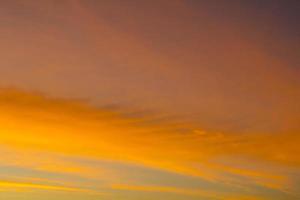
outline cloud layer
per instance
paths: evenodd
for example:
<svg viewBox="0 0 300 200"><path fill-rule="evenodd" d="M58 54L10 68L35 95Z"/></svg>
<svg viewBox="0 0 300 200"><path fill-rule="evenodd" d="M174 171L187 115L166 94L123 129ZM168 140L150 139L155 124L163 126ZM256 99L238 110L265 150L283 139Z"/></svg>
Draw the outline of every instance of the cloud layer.
<svg viewBox="0 0 300 200"><path fill-rule="evenodd" d="M300 150L298 146L300 137L297 133L279 133L273 134L261 133L241 134L225 132L207 132L194 125L169 121L159 121L148 123L152 116L130 117L124 112L107 109L92 107L81 102L55 99L11 89L2 89L0 94L1 146L3 147L1 165L12 166L47 172L67 174L90 179L97 178L103 181L102 188L93 184L89 185L97 192L103 192L102 189L115 185L111 189L150 191L167 192L173 192L172 187L167 185L157 186L147 186L147 179L137 181L141 186L130 186L130 178L121 181L118 177L123 164L130 165L137 165L143 168L158 170L185 176L197 177L201 180L211 183L237 188L236 194L245 193L245 188L252 188L254 193L256 187L266 188L288 194L296 195L298 179L294 177L298 172ZM71 159L71 157L94 160L113 161L119 163L121 169L112 171L106 166L101 174L101 167L92 164L82 160ZM179 188L173 191L180 194L202 195L201 192L192 192L201 188L191 188L186 190ZM51 185L43 187L33 185L28 188L55 189L56 186ZM4 186L20 187L24 185L10 182ZM225 191L215 191L214 197ZM34 173L31 178L38 178ZM85 191L86 187L78 190Z"/></svg>

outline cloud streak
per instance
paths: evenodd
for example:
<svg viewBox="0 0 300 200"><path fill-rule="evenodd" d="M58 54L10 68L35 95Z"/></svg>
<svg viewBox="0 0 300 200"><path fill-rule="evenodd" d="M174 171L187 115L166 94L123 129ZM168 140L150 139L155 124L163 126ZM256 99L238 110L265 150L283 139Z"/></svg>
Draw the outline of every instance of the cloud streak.
<svg viewBox="0 0 300 200"><path fill-rule="evenodd" d="M226 185L250 187L246 185L256 185L286 192L293 191L294 186L291 168L299 168L299 137L296 133L268 134L256 133L244 135L232 133L223 133L205 132L193 125L185 124L177 125L183 129L170 129L168 123L160 122L152 124L143 123L143 117L138 119L129 117L117 111L95 108L80 102L47 98L43 96L32 94L10 89L2 89L0 95L0 133L1 144L16 150L18 157L3 157L6 164L53 172L75 174L88 178L96 174L97 169L79 162L71 163L55 157L49 157L47 152L59 153L68 156L77 156L91 159L110 160L141 165L147 168L153 168L190 176L195 176L211 182L219 182ZM235 160L239 155L250 161L257 163L268 163L262 167L254 167L250 162L242 162L238 165L224 164L220 159L225 156L230 160ZM24 149L28 152L38 152L38 154L22 154L18 149ZM268 170L264 168L275 165L277 169Z"/></svg>

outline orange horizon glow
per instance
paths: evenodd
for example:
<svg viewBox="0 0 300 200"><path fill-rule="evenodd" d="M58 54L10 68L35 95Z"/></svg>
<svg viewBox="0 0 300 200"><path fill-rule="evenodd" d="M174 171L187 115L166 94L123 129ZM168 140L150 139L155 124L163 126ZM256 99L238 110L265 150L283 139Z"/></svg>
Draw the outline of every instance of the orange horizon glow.
<svg viewBox="0 0 300 200"><path fill-rule="evenodd" d="M280 171L287 170L292 166L299 166L299 154L292 154L292 152L299 152L299 135L291 133L272 135L272 142L269 134L262 134L240 135L233 133L219 133L207 132L193 129L188 132L182 133L170 128L168 123L160 123L147 125L147 117L137 119L128 117L116 111L94 108L79 102L69 102L65 100L53 100L41 96L9 89L2 89L0 97L0 108L5 111L0 114L1 145L5 145L9 151L9 156L2 156L2 161L9 165L21 166L26 168L48 172L72 174L88 178L92 178L97 172L97 168L76 162L66 162L55 154L70 156L85 157L91 159L113 160L123 163L139 164L141 167L157 169L187 176L195 176L210 182L223 182L227 184L239 185L238 179L232 177L235 176L247 178L248 184L252 183L256 185L288 192L293 190L293 178ZM251 168L244 166L223 164L218 159L224 157L229 160L234 160L242 156L250 162L267 162L264 168L257 167ZM112 189L131 190L140 190L138 186L117 186L118 175L114 173L116 184ZM193 190L187 191L175 188L174 193L197 195L202 193ZM155 187L145 188L146 191L156 190L160 192L173 192L173 189ZM278 164L278 169L271 172L268 166ZM106 172L99 177L112 174L112 172ZM47 187L36 185L40 189L47 189ZM49 186L49 189L55 189L55 186ZM187 126L182 123L176 126ZM46 156L39 158L39 154ZM232 182L226 183L231 178ZM196 163L202 163L197 167Z"/></svg>

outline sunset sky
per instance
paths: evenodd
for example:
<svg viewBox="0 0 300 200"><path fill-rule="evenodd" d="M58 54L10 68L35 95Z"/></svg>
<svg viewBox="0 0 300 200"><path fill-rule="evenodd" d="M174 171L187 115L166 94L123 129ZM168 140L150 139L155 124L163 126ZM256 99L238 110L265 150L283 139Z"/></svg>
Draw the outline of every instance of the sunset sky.
<svg viewBox="0 0 300 200"><path fill-rule="evenodd" d="M0 0L0 200L296 200L300 198L300 4L297 0L71 0Z"/></svg>

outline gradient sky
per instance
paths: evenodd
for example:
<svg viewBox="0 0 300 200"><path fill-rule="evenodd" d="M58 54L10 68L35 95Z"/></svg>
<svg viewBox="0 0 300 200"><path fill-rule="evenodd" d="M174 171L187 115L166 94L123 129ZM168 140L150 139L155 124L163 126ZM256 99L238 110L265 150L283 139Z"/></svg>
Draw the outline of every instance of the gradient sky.
<svg viewBox="0 0 300 200"><path fill-rule="evenodd" d="M158 200L295 200L300 198L300 30L299 26L300 4L298 0L236 0L230 1L220 0L162 0L158 1L118 0L105 1L89 0L0 0L0 199L7 200Z"/></svg>

